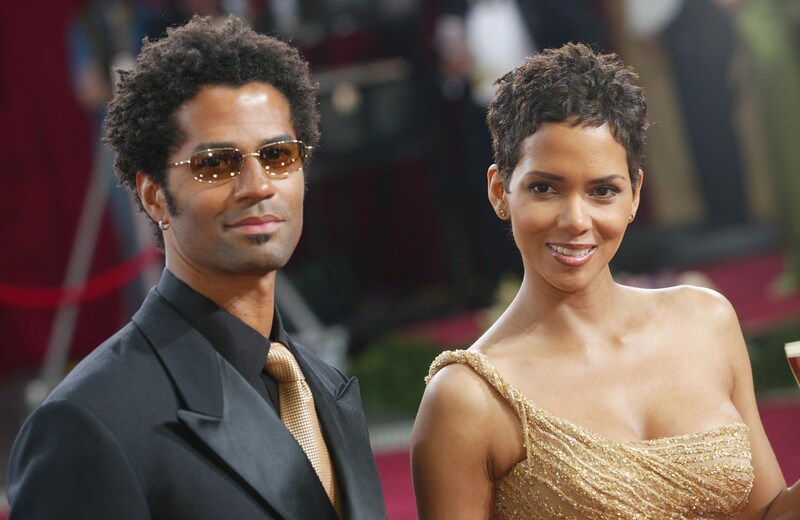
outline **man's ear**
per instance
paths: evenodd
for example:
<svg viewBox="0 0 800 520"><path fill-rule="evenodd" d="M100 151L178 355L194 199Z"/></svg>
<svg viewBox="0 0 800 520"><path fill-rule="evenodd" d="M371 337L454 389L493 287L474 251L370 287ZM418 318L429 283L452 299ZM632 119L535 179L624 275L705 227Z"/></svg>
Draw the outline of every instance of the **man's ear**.
<svg viewBox="0 0 800 520"><path fill-rule="evenodd" d="M167 219L169 215L163 188L160 184L156 183L152 176L142 171L138 171L136 175L136 190L145 211L153 222L157 222Z"/></svg>
<svg viewBox="0 0 800 520"><path fill-rule="evenodd" d="M508 210L505 199L506 192L502 177L496 164L492 164L487 171L487 190L488 198L495 212L501 219L505 219L508 214Z"/></svg>

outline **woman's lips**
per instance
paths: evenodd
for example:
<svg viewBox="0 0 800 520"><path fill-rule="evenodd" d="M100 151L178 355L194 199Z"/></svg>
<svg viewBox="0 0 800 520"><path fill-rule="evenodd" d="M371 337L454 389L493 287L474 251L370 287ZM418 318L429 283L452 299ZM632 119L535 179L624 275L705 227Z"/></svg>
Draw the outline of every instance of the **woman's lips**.
<svg viewBox="0 0 800 520"><path fill-rule="evenodd" d="M570 266L581 266L588 262L596 249L596 246L588 245L574 245L552 244L547 244L548 249L553 257L562 264Z"/></svg>

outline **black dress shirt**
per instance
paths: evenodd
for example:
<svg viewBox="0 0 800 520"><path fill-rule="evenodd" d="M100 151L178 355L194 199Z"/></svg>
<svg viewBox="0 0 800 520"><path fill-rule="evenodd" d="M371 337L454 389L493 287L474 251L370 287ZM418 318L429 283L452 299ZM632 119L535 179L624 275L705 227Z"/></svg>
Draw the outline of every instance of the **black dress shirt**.
<svg viewBox="0 0 800 520"><path fill-rule="evenodd" d="M209 341L216 350L274 409L278 410L278 389L276 381L263 369L271 341L278 341L288 346L288 339L276 307L270 337L266 338L261 334L183 282L165 268L156 291L202 335Z"/></svg>

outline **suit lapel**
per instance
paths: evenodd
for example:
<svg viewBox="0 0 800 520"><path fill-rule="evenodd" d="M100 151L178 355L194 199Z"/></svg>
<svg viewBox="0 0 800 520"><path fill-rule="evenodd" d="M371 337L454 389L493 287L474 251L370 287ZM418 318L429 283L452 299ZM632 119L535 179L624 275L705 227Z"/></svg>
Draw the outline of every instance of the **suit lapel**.
<svg viewBox="0 0 800 520"><path fill-rule="evenodd" d="M133 320L145 334L173 380L185 406L177 412L177 419L184 424L278 513L284 518L313 518L336 520L336 515L313 468L297 443L282 423L278 415L215 349L155 292L151 293Z"/></svg>
<svg viewBox="0 0 800 520"><path fill-rule="evenodd" d="M189 410L178 410L178 417L185 424L218 455L256 490L284 518L305 518L336 519L336 514L313 469L299 446L283 425L277 415L228 363L221 359L220 370L222 378L224 417L220 419Z"/></svg>
<svg viewBox="0 0 800 520"><path fill-rule="evenodd" d="M369 440L369 436L364 418L358 382L354 377L343 384L340 379L333 381L315 367L319 361L311 356L306 348L294 344L294 351L314 395L317 413L336 469L337 479L345 504L345 517L351 520L372 520L386 517L382 490Z"/></svg>

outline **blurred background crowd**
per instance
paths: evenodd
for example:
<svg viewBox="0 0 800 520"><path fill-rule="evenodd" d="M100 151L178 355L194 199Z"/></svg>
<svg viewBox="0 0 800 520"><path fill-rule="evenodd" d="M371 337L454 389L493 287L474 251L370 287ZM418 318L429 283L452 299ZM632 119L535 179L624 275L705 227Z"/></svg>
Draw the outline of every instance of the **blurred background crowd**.
<svg viewBox="0 0 800 520"><path fill-rule="evenodd" d="M245 17L257 30L284 38L300 48L318 81L323 140L309 167L304 234L278 290L291 325L333 362L361 377L370 419L413 417L427 366L439 349L468 345L514 289L522 270L511 237L486 200L485 173L492 157L483 115L496 78L536 51L574 41L617 53L638 72L646 91L652 124L647 147L642 207L612 267L622 282L648 287L690 282L716 288L729 296L743 321L761 391L793 384L781 350L783 340L800 339L800 38L800 0L39 0L0 4L0 108L3 118L0 140L4 201L0 210L0 381L3 392L3 444L13 438L30 399L30 384L48 363L61 369L87 353L126 321L160 273L163 258L153 249L143 215L135 213L125 191L114 186L111 153L101 144L103 111L114 90L114 69L132 63L144 37L156 39L194 14ZM784 365L760 364L775 358Z"/></svg>

